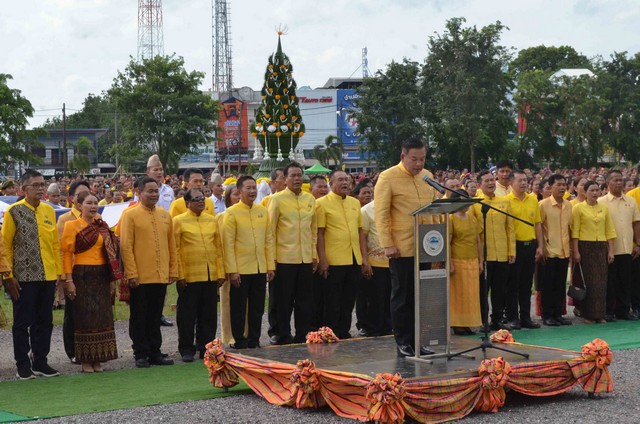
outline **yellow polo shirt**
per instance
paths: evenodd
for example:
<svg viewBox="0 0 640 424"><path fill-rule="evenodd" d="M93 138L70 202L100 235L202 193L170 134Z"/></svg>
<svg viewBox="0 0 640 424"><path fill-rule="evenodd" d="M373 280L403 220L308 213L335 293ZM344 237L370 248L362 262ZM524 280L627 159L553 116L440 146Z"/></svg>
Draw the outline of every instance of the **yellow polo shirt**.
<svg viewBox="0 0 640 424"><path fill-rule="evenodd" d="M574 206L578 204L579 203L583 202L584 201L580 201L578 197L575 198L569 201L572 206Z"/></svg>
<svg viewBox="0 0 640 424"><path fill-rule="evenodd" d="M545 256L552 258L569 258L571 248L570 243L572 219L572 204L564 199L560 205L553 196L551 196L539 202L540 208L540 213L544 240Z"/></svg>
<svg viewBox="0 0 640 424"><path fill-rule="evenodd" d="M434 177L431 173L425 169L413 177L400 162L399 164L386 170L380 174L374 190L376 226L378 231L380 246L384 248L395 246L400 252L400 257L411 257L415 256L414 241L414 218L411 213L436 199L435 190L421 179L425 176ZM421 223L428 224L433 223L433 217L424 214L420 219Z"/></svg>
<svg viewBox="0 0 640 424"><path fill-rule="evenodd" d="M275 270L274 245L273 235L269 221L267 209L260 205L249 206L241 201L226 210L222 233L225 269L228 274L237 273L247 275L265 273L269 270Z"/></svg>
<svg viewBox="0 0 640 424"><path fill-rule="evenodd" d="M634 238L633 223L640 221L640 211L635 200L628 196L623 194L618 198L610 193L599 198L598 203L606 205L611 216L617 236L614 241L614 255L631 254L635 245Z"/></svg>
<svg viewBox="0 0 640 424"><path fill-rule="evenodd" d="M633 198L638 206L639 210L640 208L640 187L636 187L628 192L627 194L626 192L626 196Z"/></svg>
<svg viewBox="0 0 640 424"><path fill-rule="evenodd" d="M169 212L172 218L184 213L189 209L186 206L186 202L184 198L180 198L175 200L171 203ZM207 213L213 216L215 215L215 211L213 201L209 198L205 198L205 208L203 213Z"/></svg>
<svg viewBox="0 0 640 424"><path fill-rule="evenodd" d="M585 201L580 203L572 208L572 237L584 241L605 241L616 238L617 235L615 229L611 215L606 205L599 203L592 206Z"/></svg>
<svg viewBox="0 0 640 424"><path fill-rule="evenodd" d="M324 229L325 253L330 266L352 265L354 256L358 265L362 265L362 257L359 239L359 228L362 228L362 219L359 200L347 195L344 199L339 195L331 191L329 193L316 201L317 226Z"/></svg>
<svg viewBox="0 0 640 424"><path fill-rule="evenodd" d="M315 198L309 193L302 191L297 195L288 188L272 196L268 206L268 211L272 230L275 240L275 258L278 263L291 264L312 263L313 259L317 258L317 227Z"/></svg>
<svg viewBox="0 0 640 424"><path fill-rule="evenodd" d="M523 199L521 200L512 192L505 197L510 201L511 214L533 224L532 226L528 225L514 219L514 227L516 240L526 242L536 239L535 224L541 223L540 209L536 195L525 193Z"/></svg>
<svg viewBox="0 0 640 424"><path fill-rule="evenodd" d="M512 193L512 188L510 185L505 187L501 183L496 180L496 184L495 193L496 196L505 197L509 194Z"/></svg>
<svg viewBox="0 0 640 424"><path fill-rule="evenodd" d="M225 278L221 235L218 226L218 218L203 212L198 216L190 210L186 212L175 217L173 221L174 235L178 260L179 279L185 279L187 283L212 281Z"/></svg>
<svg viewBox="0 0 640 424"><path fill-rule="evenodd" d="M152 283L168 283L171 277L178 278L178 267L173 228L171 217L167 211L161 207L148 208L141 203L137 203L135 207L127 208L121 218L121 254L127 279L138 279L139 284Z"/></svg>
<svg viewBox="0 0 640 424"><path fill-rule="evenodd" d="M7 262L13 270L12 276L21 282L38 281L51 281L56 280L58 276L63 274L62 260L56 222L56 216L53 207L43 202L35 208L24 199L9 206L4 212L4 220L2 226L2 233L4 240Z"/></svg>
<svg viewBox="0 0 640 424"><path fill-rule="evenodd" d="M490 209L487 214L486 227L487 261L507 262L510 255L515 257L515 233L513 219L497 211ZM480 198L486 203L502 211L511 213L510 202L504 197L494 196L491 200L483 194ZM470 209L478 221L483 225L483 218L480 204L476 204Z"/></svg>

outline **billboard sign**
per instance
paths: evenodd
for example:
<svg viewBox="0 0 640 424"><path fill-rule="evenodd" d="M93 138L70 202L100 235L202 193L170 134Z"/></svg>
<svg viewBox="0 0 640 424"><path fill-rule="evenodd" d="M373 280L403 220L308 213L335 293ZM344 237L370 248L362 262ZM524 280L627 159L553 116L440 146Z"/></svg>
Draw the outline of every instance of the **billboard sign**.
<svg viewBox="0 0 640 424"><path fill-rule="evenodd" d="M357 130L357 120L349 116L351 111L356 108L355 104L360 95L353 89L342 89L337 91L337 125L339 137L345 146L358 144L360 135Z"/></svg>
<svg viewBox="0 0 640 424"><path fill-rule="evenodd" d="M218 126L221 128L218 146L221 149L235 149L239 148L248 149L248 129L249 125L247 108L249 107L246 103L232 97L227 100L221 102L221 108L219 114Z"/></svg>

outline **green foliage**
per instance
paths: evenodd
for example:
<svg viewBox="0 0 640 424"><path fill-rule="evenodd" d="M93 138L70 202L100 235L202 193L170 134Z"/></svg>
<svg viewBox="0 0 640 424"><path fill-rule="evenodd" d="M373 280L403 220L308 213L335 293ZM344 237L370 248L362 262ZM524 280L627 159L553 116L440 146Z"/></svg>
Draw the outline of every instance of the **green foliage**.
<svg viewBox="0 0 640 424"><path fill-rule="evenodd" d="M509 73L517 82L523 72L534 71L542 71L550 75L559 70L565 68L583 68L592 69L592 65L587 57L577 52L574 48L569 46L551 47L540 45L541 46L532 47L519 51L518 55L509 65Z"/></svg>
<svg viewBox="0 0 640 424"><path fill-rule="evenodd" d="M357 90L361 96L358 100L356 105L358 109L349 112L349 116L357 120L362 142L360 147L362 151L367 152L370 158L376 160L378 167L383 169L398 163L400 158L400 146L403 141L411 137L416 137L425 140L426 127L423 117L422 103L419 94L419 83L420 69L418 63L405 59L401 63L391 62L384 71L378 71L374 77L365 79L363 83Z"/></svg>
<svg viewBox="0 0 640 424"><path fill-rule="evenodd" d="M108 92L111 101L123 115L122 124L122 134L123 142L118 147L123 161L153 152L158 154L168 173L177 172L179 157L190 152L199 145L213 142L212 134L215 129L214 120L217 116L219 105L198 89L205 74L196 71L188 72L184 69L184 61L182 57L166 56L158 56L139 62L131 60L124 72L119 72Z"/></svg>
<svg viewBox="0 0 640 424"><path fill-rule="evenodd" d="M283 53L279 35L277 51L269 57L264 77L264 84L261 92L262 98L261 104L257 111L255 123L250 128L252 135L257 137L262 147L267 150L271 158L275 158L279 161L283 160L282 154L289 154L289 159L294 159L291 154L304 134L305 128L298 105L299 100L296 94L297 85L292 76L293 68L287 55Z"/></svg>
<svg viewBox="0 0 640 424"><path fill-rule="evenodd" d="M81 137L77 142L74 150L75 150L73 159L69 162L69 168L75 168L80 175L85 175L89 172L91 164L90 159L90 154L95 154L95 149L94 149L91 141L86 137Z"/></svg>
<svg viewBox="0 0 640 424"><path fill-rule="evenodd" d="M40 159L31 153L31 149L37 146L36 136L38 132L27 130L28 118L33 117L34 109L28 99L22 96L21 91L17 89L13 89L8 86L8 81L12 79L11 75L0 73L0 168L5 172L7 172L8 165L18 161L39 163Z"/></svg>
<svg viewBox="0 0 640 424"><path fill-rule="evenodd" d="M341 167L343 163L343 157L344 149L342 143L337 136L330 135L325 138L324 145L318 145L313 148L313 157L320 162L320 164L329 169L332 161L335 170Z"/></svg>
<svg viewBox="0 0 640 424"><path fill-rule="evenodd" d="M422 73L421 97L435 148L439 167L465 167L468 163L472 172L476 167L476 162L483 164L488 160L500 159L505 148L508 132L515 127L510 112L511 105L506 95L512 87L512 80L504 71L507 67L510 57L508 50L499 44L501 32L507 28L498 21L479 30L475 27L464 27L465 18L454 18L447 21L445 34L431 36L428 43L429 51Z"/></svg>

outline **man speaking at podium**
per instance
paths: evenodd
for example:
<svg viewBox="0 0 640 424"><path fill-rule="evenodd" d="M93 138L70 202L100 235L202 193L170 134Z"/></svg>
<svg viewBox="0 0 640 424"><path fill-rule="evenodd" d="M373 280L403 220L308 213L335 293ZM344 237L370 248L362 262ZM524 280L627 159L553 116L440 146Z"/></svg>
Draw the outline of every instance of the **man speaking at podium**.
<svg viewBox="0 0 640 424"><path fill-rule="evenodd" d="M417 209L431 203L435 198L434 190L423 180L424 176L434 177L424 167L426 148L418 138L409 138L402 143L401 160L399 164L381 173L375 187L375 218L380 244L385 250L385 254L389 259L391 279L391 316L394 334L400 356L415 356L414 311L414 219L411 213ZM434 353L423 347L419 347L421 355ZM421 219L431 219L425 216Z"/></svg>

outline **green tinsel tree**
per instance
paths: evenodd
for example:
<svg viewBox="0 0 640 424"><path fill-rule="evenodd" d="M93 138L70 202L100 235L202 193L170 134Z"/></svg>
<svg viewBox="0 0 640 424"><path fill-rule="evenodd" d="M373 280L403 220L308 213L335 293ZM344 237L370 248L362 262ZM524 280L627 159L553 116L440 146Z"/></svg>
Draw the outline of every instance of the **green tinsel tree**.
<svg viewBox="0 0 640 424"><path fill-rule="evenodd" d="M285 160L284 154L291 161L304 159L301 152L295 153L300 138L304 135L305 127L301 117L296 94L296 83L292 76L293 68L287 55L283 53L280 38L284 33L281 29L278 33L278 42L277 51L269 57L265 75L264 85L261 92L262 98L261 104L257 111L256 122L251 127L251 133L260 143L255 145L254 160L263 159L263 164L259 170L263 172L281 165Z"/></svg>

